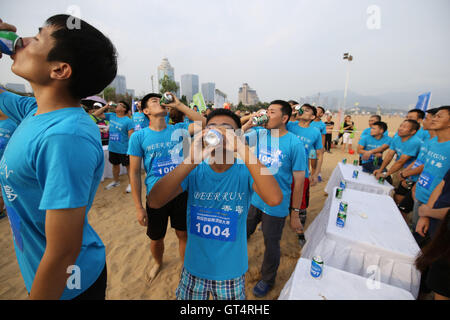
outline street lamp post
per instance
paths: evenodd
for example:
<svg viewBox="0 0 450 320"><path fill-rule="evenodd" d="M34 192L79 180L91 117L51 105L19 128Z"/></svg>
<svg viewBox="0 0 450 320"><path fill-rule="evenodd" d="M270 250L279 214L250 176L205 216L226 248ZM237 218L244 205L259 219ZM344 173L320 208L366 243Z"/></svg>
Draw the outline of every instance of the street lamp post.
<svg viewBox="0 0 450 320"><path fill-rule="evenodd" d="M344 94L344 98L343 107L345 111L346 106L346 102L347 94L349 79L350 65L350 61L354 60L353 59L353 56L348 53L344 53L343 59L346 60L348 60L347 71L345 87Z"/></svg>

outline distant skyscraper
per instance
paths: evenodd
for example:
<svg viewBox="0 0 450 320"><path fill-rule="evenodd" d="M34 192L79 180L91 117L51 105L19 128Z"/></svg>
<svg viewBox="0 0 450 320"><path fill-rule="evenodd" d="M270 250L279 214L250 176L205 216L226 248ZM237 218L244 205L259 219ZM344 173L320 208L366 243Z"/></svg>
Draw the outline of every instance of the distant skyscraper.
<svg viewBox="0 0 450 320"><path fill-rule="evenodd" d="M176 84L178 88L176 94L177 98L181 98L180 93L180 88L181 90L180 83L179 81L176 81Z"/></svg>
<svg viewBox="0 0 450 320"><path fill-rule="evenodd" d="M158 67L157 69L158 79L158 87L160 90L160 80L164 78L165 74L166 75L173 81L175 81L174 73L174 69L170 64L167 58L163 58L162 62L161 63Z"/></svg>
<svg viewBox="0 0 450 320"><path fill-rule="evenodd" d="M6 83L5 87L10 90L12 90L16 92L25 93L26 93L26 89L24 84L12 83Z"/></svg>
<svg viewBox="0 0 450 320"><path fill-rule="evenodd" d="M215 83L207 82L209 83L202 83L201 87L201 91L205 101L205 103L214 103L215 85Z"/></svg>
<svg viewBox="0 0 450 320"><path fill-rule="evenodd" d="M239 88L239 102L242 102L243 105L254 105L259 102L259 99L256 90L251 89L247 83L244 83L242 87Z"/></svg>
<svg viewBox="0 0 450 320"><path fill-rule="evenodd" d="M133 89L127 89L126 91L129 96L134 97L135 95L135 90Z"/></svg>
<svg viewBox="0 0 450 320"><path fill-rule="evenodd" d="M190 74L184 74L186 75L181 75L181 95L187 96L186 97L188 101L188 102L192 102L193 98L193 95L197 94L199 91L199 79L198 75Z"/></svg>
<svg viewBox="0 0 450 320"><path fill-rule="evenodd" d="M113 81L109 86L115 88L116 95L117 94L125 95L127 92L126 80L125 76L121 75L117 75L115 79Z"/></svg>

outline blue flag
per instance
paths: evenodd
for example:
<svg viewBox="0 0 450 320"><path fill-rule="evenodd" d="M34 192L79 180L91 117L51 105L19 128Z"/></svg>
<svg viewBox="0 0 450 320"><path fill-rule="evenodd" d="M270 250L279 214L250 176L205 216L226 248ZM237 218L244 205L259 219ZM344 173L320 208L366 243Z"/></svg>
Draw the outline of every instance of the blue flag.
<svg viewBox="0 0 450 320"><path fill-rule="evenodd" d="M418 100L415 109L419 109L425 112L427 109L429 105L431 97L431 92L428 92L418 96Z"/></svg>

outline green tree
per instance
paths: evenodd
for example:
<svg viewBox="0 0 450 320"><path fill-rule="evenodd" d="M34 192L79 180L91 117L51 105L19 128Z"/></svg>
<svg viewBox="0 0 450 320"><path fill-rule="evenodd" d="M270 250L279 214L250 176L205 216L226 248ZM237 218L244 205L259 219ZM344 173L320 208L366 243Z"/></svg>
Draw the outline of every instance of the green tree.
<svg viewBox="0 0 450 320"><path fill-rule="evenodd" d="M115 88L111 87L108 87L104 89L103 94L104 99L108 102L111 101L116 101L116 92Z"/></svg>
<svg viewBox="0 0 450 320"><path fill-rule="evenodd" d="M159 82L160 86L160 93L170 92L175 93L176 93L179 87L177 86L176 82L172 80L166 75L164 75L163 80L162 78Z"/></svg>

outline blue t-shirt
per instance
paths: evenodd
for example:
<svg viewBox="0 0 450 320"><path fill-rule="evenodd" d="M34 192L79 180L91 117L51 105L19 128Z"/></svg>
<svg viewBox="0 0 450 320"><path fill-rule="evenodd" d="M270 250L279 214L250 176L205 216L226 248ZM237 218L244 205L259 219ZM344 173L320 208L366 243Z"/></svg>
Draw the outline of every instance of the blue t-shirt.
<svg viewBox="0 0 450 320"><path fill-rule="evenodd" d="M299 123L297 120L292 122L287 122L286 129L296 135L303 143L305 148L306 160L306 166L307 170L306 173L306 177L309 177L309 156L313 150L319 150L323 148L322 141L322 137L319 131L313 127L310 126L306 128L304 128L298 125Z"/></svg>
<svg viewBox="0 0 450 320"><path fill-rule="evenodd" d="M131 136L128 151L129 155L137 156L143 158L146 175L145 183L147 188L147 194L150 192L154 184L161 178L171 171L183 161L182 146L182 137L190 137L187 130L188 126L185 122L174 125L167 125L166 129L159 131L154 131L148 127L136 132Z"/></svg>
<svg viewBox="0 0 450 320"><path fill-rule="evenodd" d="M391 141L390 145L390 149L395 151L397 155L397 161L403 155L407 155L411 157L408 160L404 165L404 169L411 163L415 161L420 151L420 146L421 148L422 141L414 136L409 138L403 142L400 136L396 135Z"/></svg>
<svg viewBox="0 0 450 320"><path fill-rule="evenodd" d="M306 157L303 144L295 135L289 132L280 138L273 138L269 130L258 127L246 134L247 139L250 147L254 147L254 151L259 161L269 169L277 181L283 194L283 201L279 206L272 207L264 203L264 202L256 192L253 195L251 204L269 215L277 217L286 217L289 213L290 197L294 171L306 171Z"/></svg>
<svg viewBox="0 0 450 320"><path fill-rule="evenodd" d="M17 127L17 123L12 120L8 118L4 120L0 120L0 160L3 155L5 149L13 133Z"/></svg>
<svg viewBox="0 0 450 320"><path fill-rule="evenodd" d="M364 150L368 151L379 148L383 145L390 145L391 138L388 136L383 136L379 139L377 139L370 135L365 135L360 139L359 144L359 145L363 146ZM375 159L373 153L368 160L363 160L362 158L362 164L366 163L371 162Z"/></svg>
<svg viewBox="0 0 450 320"><path fill-rule="evenodd" d="M361 140L364 136L371 136L371 127L367 127L369 128L364 129L361 134L360 136ZM383 135L383 136L387 136L388 138L388 131L386 130Z"/></svg>
<svg viewBox="0 0 450 320"><path fill-rule="evenodd" d="M422 127L416 132L415 137L416 137L423 141L428 141L426 140L430 139L430 135L428 131L429 130L424 130Z"/></svg>
<svg viewBox="0 0 450 320"><path fill-rule="evenodd" d="M132 119L134 123L134 130L137 131L138 131L145 128L149 126L149 122L150 122L147 116L142 112L135 112L132 117Z"/></svg>
<svg viewBox="0 0 450 320"><path fill-rule="evenodd" d="M14 245L19 266L29 293L46 247L45 223L46 219L46 210L86 207L81 250L75 264L79 269L81 276L81 289L70 289L66 287L60 299L71 299L81 294L93 284L100 275L105 265L105 249L102 241L88 222L87 216L103 173L104 159L99 129L88 115L81 107L65 108L35 116L37 106L35 98L23 97L4 91L0 96L0 109L11 119L19 124L8 144L0 164L0 179L3 194L14 239Z"/></svg>
<svg viewBox="0 0 450 320"><path fill-rule="evenodd" d="M450 168L450 141L439 143L437 139L431 139L428 145L428 149L424 158L425 159L424 168L416 184L416 198L423 203L427 203L430 196L435 187L438 185Z"/></svg>
<svg viewBox="0 0 450 320"><path fill-rule="evenodd" d="M318 129L322 136L326 134L326 125L320 120L318 121L312 121L310 124L310 126Z"/></svg>
<svg viewBox="0 0 450 320"><path fill-rule="evenodd" d="M185 254L184 265L188 272L200 278L212 280L230 280L244 275L248 268L246 221L253 191L253 180L246 166L241 161L235 160L234 164L226 171L222 173L215 172L205 161L198 165L185 179L181 184L183 191L188 191L187 214L187 230L188 234Z"/></svg>
<svg viewBox="0 0 450 320"><path fill-rule="evenodd" d="M436 139L438 138L436 137L435 137L432 139L428 139L422 143L420 149L419 154L414 162L413 166L410 168L414 169L420 166L425 164L426 159L425 157L428 150L428 147L431 141L431 140ZM420 175L413 175L415 176L410 176L409 179L415 182L418 180L419 176Z"/></svg>
<svg viewBox="0 0 450 320"><path fill-rule="evenodd" d="M127 154L129 138L128 135L128 131L134 129L134 123L130 118L126 116L122 117L117 117L116 113L105 113L106 120L110 121L109 134L109 141L108 150L115 153L122 154Z"/></svg>

